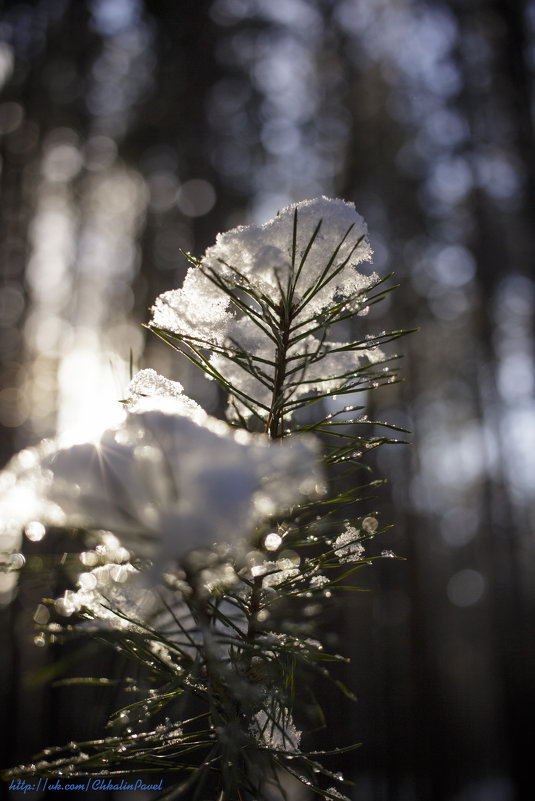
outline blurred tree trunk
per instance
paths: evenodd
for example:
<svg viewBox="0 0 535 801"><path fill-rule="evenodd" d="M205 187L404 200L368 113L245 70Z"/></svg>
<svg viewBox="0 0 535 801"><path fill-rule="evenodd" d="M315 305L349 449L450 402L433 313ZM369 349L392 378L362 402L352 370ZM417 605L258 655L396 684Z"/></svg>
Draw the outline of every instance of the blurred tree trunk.
<svg viewBox="0 0 535 801"><path fill-rule="evenodd" d="M24 275L31 249L29 240L41 167L42 144L48 132L58 126L69 126L83 134L88 117L83 97L79 91L68 101L59 104L53 94L53 76L60 78L61 69L70 70L80 79L88 69L95 46L95 36L88 27L89 2L68 2L58 16L51 3L43 4L38 13L24 3L8 2L3 5L3 22L11 29L14 64L12 75L3 90L2 102L21 114L20 123L0 140L2 151L2 202L0 206L0 266L2 286L25 300L11 326L0 329L1 385L3 393L12 392L9 424L1 427L0 456L3 464L17 450L28 444L28 433L24 427L25 398L22 388L24 371L28 368L23 332L29 302ZM30 589L31 581L23 579L17 599L2 611L2 630L5 646L2 650L2 706L11 725L2 727L2 751L5 767L28 758L29 752L42 746L43 741L54 739L61 730L61 711L53 706L51 687L31 687L27 682L28 671L42 664L42 654L33 646L32 617L38 599Z"/></svg>
<svg viewBox="0 0 535 801"><path fill-rule="evenodd" d="M491 121L497 109L500 115L495 128L489 127L487 142L473 138L471 157L473 165L485 144L500 148L517 162L521 170L522 199L509 210L501 208L485 191L477 189L472 193L472 211L475 221L471 245L477 263L481 301L474 316L477 327L479 364L487 366L477 374L480 415L495 432L499 443L501 468L485 482L485 519L482 526L489 586L492 641L501 696L495 700L503 716L504 730L503 745L511 771L517 801L529 796L533 783L530 759L534 739L526 734L531 730L531 710L535 702L534 686L529 666L535 663L533 592L524 583L522 562L524 549L522 543L529 535L529 521L510 495L503 469L508 445L500 431L505 405L496 386L501 342L495 319L500 310L502 283L506 276L531 275L535 256L534 212L535 208L535 134L532 115L533 78L526 60L529 46L527 35L527 4L521 1L494 0L474 14L461 3L453 3L459 24L461 39L479 23L480 29L487 30L492 62L487 88L483 91L471 69L470 58L464 58L465 78L460 102L473 130L481 126L481 120ZM464 55L470 46L467 40Z"/></svg>

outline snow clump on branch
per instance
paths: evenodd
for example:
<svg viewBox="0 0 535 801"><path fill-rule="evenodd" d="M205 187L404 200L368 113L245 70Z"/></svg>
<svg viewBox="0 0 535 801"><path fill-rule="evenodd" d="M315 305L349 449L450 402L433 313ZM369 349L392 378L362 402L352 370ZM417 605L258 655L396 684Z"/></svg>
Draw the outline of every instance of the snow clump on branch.
<svg viewBox="0 0 535 801"><path fill-rule="evenodd" d="M184 342L202 365L207 376L220 380L234 396L230 409L234 419L236 409L245 420L254 415L265 423L274 399L285 415L291 415L302 397L342 390L351 378L366 366L384 360L384 354L373 341L339 342L327 340L325 334L332 324L367 311L367 293L380 282L376 273L366 274L357 269L358 264L372 260L366 225L352 203L322 197L290 205L263 226L241 226L218 236L215 245L207 249L203 259L188 270L182 288L168 291L158 297L154 306L151 327L168 338ZM207 360L201 354L205 349L212 354Z"/></svg>
<svg viewBox="0 0 535 801"><path fill-rule="evenodd" d="M9 491L33 498L27 515L18 514L2 521L0 533L35 522L69 528L112 531L133 556L152 560L156 571L162 571L168 563L184 558L191 550L210 546L215 542L235 544L245 541L263 519L279 513L315 493L315 486L322 481L316 439L307 436L274 443L266 437L232 429L224 422L210 417L192 401L176 392L169 395L159 391L163 385L157 374L144 375L133 380L128 397L129 410L123 422L116 428L105 430L98 441L76 444L69 448L54 448L50 443L27 456L28 468L16 470L9 469ZM152 386L157 393L151 397L144 394Z"/></svg>

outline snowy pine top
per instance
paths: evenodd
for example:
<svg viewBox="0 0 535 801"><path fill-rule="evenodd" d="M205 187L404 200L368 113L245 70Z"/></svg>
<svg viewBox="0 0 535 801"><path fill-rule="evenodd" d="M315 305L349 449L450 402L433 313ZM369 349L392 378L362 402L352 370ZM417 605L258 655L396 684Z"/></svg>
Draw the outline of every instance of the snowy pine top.
<svg viewBox="0 0 535 801"><path fill-rule="evenodd" d="M380 281L375 273L367 275L357 269L358 264L372 260L365 222L352 203L322 197L290 205L263 226L241 226L218 236L215 245L208 248L202 260L188 270L182 287L159 295L153 308L152 327L184 341L191 347L210 350L213 373L236 390L233 405L245 419L255 414L265 421L274 392L281 392L282 401L344 386L347 376L363 365L381 360L385 354L371 347L351 348L349 344L325 340L321 317L327 315L326 329L342 313L366 313L366 292ZM276 386L283 347L285 360L291 368L284 386Z"/></svg>
<svg viewBox="0 0 535 801"><path fill-rule="evenodd" d="M336 253L333 267L348 262L342 271L318 293L308 306L308 311L319 311L330 303L335 295L350 296L370 283L369 278L360 274L354 267L361 262L370 261L372 252L367 237L367 228L363 219L356 211L354 205L341 200L322 197L288 206L274 219L261 226L242 226L218 236L215 245L207 250L203 262L204 266L217 270L234 268L249 280L257 290L270 295L276 302L281 300L280 286L284 291L298 272L298 266L319 226L295 286L293 301L297 304L307 290L319 279L329 259ZM297 212L295 251L294 257L294 224Z"/></svg>
<svg viewBox="0 0 535 801"><path fill-rule="evenodd" d="M261 226L240 226L217 236L216 244L207 250L201 262L203 267L234 279L238 286L251 287L273 299L275 304L280 302L290 283L294 283L293 302L298 304L306 291L316 283L334 255L331 273L344 264L339 273L314 295L307 303L306 314L317 313L329 305L336 296L350 297L376 282L378 275L365 276L356 269L357 264L371 261L372 252L367 236L367 226L352 204L339 199L322 197L287 206L273 219ZM188 271L182 288L165 292L157 298L153 311L153 324L157 327L179 333L188 333L222 343L228 334L230 298L205 277L202 271L193 267ZM312 244L300 272L298 266L313 238ZM293 228L297 217L295 249Z"/></svg>

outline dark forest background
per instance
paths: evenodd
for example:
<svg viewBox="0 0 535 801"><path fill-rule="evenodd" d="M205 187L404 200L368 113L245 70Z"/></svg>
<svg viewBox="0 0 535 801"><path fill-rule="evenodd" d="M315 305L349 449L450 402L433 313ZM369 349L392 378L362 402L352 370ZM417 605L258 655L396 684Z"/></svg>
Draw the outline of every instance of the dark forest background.
<svg viewBox="0 0 535 801"><path fill-rule="evenodd" d="M141 327L157 293L179 285L187 267L180 248L200 255L219 232L237 224L266 221L287 203L323 194L351 199L368 223L378 273L394 272L400 287L366 319L375 330L418 327L420 331L402 341L405 383L379 390L369 414L413 430L412 445L380 449L375 470L390 481L377 500L383 522L396 522L376 548L391 548L408 561L385 560L368 571L369 594L357 593L328 623L353 661L343 677L360 698L354 706L335 694L325 700L333 745L362 740L364 747L338 765L353 782L356 801L526 801L533 796L534 703L535 370L533 357L535 161L533 118L535 54L535 2L521 0L42 0L3 2L0 15L0 137L1 159L0 256L0 459L67 428L90 430L106 421L127 386L131 353L136 367L150 366L186 385L186 391L215 413L220 404L216 391ZM14 765L45 745L83 737L102 716L107 701L29 680L37 666L45 673L60 655L32 644L32 618L41 595L51 594L45 556L30 543L27 566L19 581L3 576L2 689L5 718L2 764Z"/></svg>

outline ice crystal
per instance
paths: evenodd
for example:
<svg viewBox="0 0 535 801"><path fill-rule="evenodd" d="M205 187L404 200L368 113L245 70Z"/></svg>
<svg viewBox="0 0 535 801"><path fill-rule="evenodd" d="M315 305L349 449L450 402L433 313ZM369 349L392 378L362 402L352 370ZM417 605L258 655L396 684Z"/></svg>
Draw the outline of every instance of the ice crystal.
<svg viewBox="0 0 535 801"><path fill-rule="evenodd" d="M129 384L126 401L130 411L142 411L152 406L155 398L160 408L165 405L169 411L189 417L201 423L206 419L206 413L195 401L184 394L182 385L159 374L154 369L143 369L138 372Z"/></svg>
<svg viewBox="0 0 535 801"><path fill-rule="evenodd" d="M350 563L360 560L365 550L363 545L358 541L360 536L359 530L352 526L346 521L345 526L345 531L337 537L333 545L334 554L338 557L340 563Z"/></svg>
<svg viewBox="0 0 535 801"><path fill-rule="evenodd" d="M329 580L325 575L317 574L310 579L310 589L320 589L324 587L329 584Z"/></svg>
<svg viewBox="0 0 535 801"><path fill-rule="evenodd" d="M171 652L169 648L164 645L163 643L155 641L151 641L150 646L150 650L153 655L157 657L160 661L170 665L174 664L174 657Z"/></svg>
<svg viewBox="0 0 535 801"><path fill-rule="evenodd" d="M314 650L320 651L323 650L323 646L320 641L312 638L307 638L303 641L309 649Z"/></svg>
<svg viewBox="0 0 535 801"><path fill-rule="evenodd" d="M344 795L338 791L335 787L329 787L326 792L330 793L330 797L332 797L336 799L342 799L342 801L350 801L350 799L345 795Z"/></svg>
<svg viewBox="0 0 535 801"><path fill-rule="evenodd" d="M343 388L349 375L367 364L383 360L384 354L375 346L343 349L348 343L330 342L317 330L319 315L341 302L346 310L359 311L366 299L364 293L379 280L376 274L366 275L357 270L356 264L372 260L366 225L351 203L322 197L288 206L274 219L262 226L241 226L218 236L215 245L209 248L199 265L190 268L181 288L164 293L158 297L153 308L152 326L182 338L192 346L211 350L210 363L213 369L238 391L231 408L231 415L238 411L246 420L254 413L262 417L270 403L277 371L276 362L281 356L277 335L282 335L284 306L290 315L293 340L285 339L286 372L283 393L287 399ZM297 224L294 244L294 221L297 213Z"/></svg>
<svg viewBox="0 0 535 801"><path fill-rule="evenodd" d="M276 587L298 576L300 572L298 568L289 565L275 572L269 572L265 574L262 583L263 588ZM275 565L278 563L265 563Z"/></svg>
<svg viewBox="0 0 535 801"><path fill-rule="evenodd" d="M91 617L103 622L112 628L125 629L136 629L135 623L146 621L155 608L157 599L155 594L143 586L139 570L130 564L116 564L110 563L80 574L78 581L79 589L75 592L69 589L55 602L56 610L61 614L67 616L83 610Z"/></svg>
<svg viewBox="0 0 535 801"><path fill-rule="evenodd" d="M274 702L269 710L263 709L256 713L250 726L249 731L261 744L276 750L282 750L294 754L299 753L299 747L302 734L294 725L291 713L285 708Z"/></svg>

